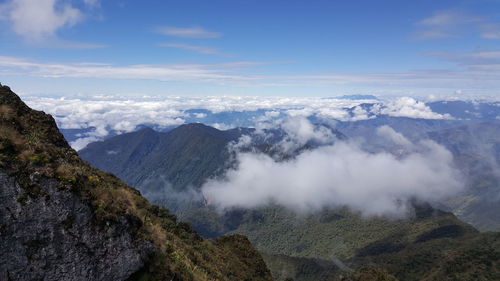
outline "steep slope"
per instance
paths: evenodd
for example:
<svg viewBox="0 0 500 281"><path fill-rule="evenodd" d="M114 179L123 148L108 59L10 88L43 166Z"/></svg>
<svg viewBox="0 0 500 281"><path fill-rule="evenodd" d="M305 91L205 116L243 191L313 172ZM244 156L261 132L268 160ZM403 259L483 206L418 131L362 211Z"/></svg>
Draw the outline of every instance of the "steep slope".
<svg viewBox="0 0 500 281"><path fill-rule="evenodd" d="M466 191L448 202L444 202L448 209L454 212L458 217L482 231L500 231L500 169L500 120L493 118L457 120L432 120L389 117L367 120L339 123L339 128L349 137L367 139L371 140L365 143L366 149L371 151L390 150L392 144L388 144L383 141L377 141L377 127L387 124L415 142L421 139L431 139L447 148L454 155L454 163L466 177ZM453 111L453 103L445 103L447 109ZM459 106L456 110L465 110Z"/></svg>
<svg viewBox="0 0 500 281"><path fill-rule="evenodd" d="M0 86L0 93L0 203L0 280L127 280L219 280L272 280L271 276L262 259L244 236L236 235L218 238L214 241L203 240L187 223L180 222L165 209L150 204L134 189L125 184L112 175L101 171L81 160L59 132L52 117L42 112L31 110L7 86Z"/></svg>
<svg viewBox="0 0 500 281"><path fill-rule="evenodd" d="M148 128L114 137L102 142L98 142L90 144L80 152L81 157L100 168L115 174L131 185L136 186L152 185L159 184L155 181L160 175L177 190L182 190L190 186L199 186L207 178L217 173L224 165L228 157L226 149L227 143L241 136L241 129L236 129L225 131L220 131L214 128L198 123L193 123L180 126L167 133L156 132Z"/></svg>
<svg viewBox="0 0 500 281"><path fill-rule="evenodd" d="M498 247L500 242L500 233L479 233L470 226L460 221L452 214L435 210L425 205L415 205L416 212L413 218L400 220L390 220L382 218L363 218L345 210L328 210L315 214L297 216L286 210L275 207L252 211L253 221L245 220L234 232L245 234L260 251L264 252L265 259L274 276L280 280L291 278L298 280L330 280L331 276L345 275L345 271L359 270L368 265L386 268L389 273L402 280L498 280L500 276L500 251Z"/></svg>
<svg viewBox="0 0 500 281"><path fill-rule="evenodd" d="M500 230L500 158L499 150L500 146L500 120L462 125L448 129L429 132L428 134L430 138L447 147L454 155L456 163L467 176L467 192L446 203L449 208L463 220L473 225L482 231L496 231Z"/></svg>
<svg viewBox="0 0 500 281"><path fill-rule="evenodd" d="M360 280L370 274L393 280L391 274L402 280L474 280L474 276L494 281L498 274L498 234L480 234L473 228L457 219L453 214L436 210L424 204L415 204L415 215L409 219L366 218L346 210L327 210L311 214L301 214L276 206L250 210L233 210L220 216L215 211L201 203L195 205L190 201L183 210L183 217L188 219L204 234L209 236L227 232L247 235L252 242L265 255L265 259L274 276L280 280L291 278L298 280L330 280L334 277L346 280ZM210 160L214 152L209 146L195 150L184 150L183 158L204 159L205 153ZM91 146L96 151L83 150L82 155L103 154L104 149L114 149L109 144L113 139ZM214 139L213 135L202 133L206 128L200 124L190 128L202 131L195 134ZM370 264L386 267L390 274L379 270L363 269ZM187 148L195 145L190 143L192 138L187 137L181 142ZM225 168L201 164L200 166L215 171ZM211 130L220 140L224 132ZM218 147L217 152L222 153L224 148ZM157 154L155 159L162 159L161 154ZM176 171L185 170L180 165ZM460 270L450 269L459 265ZM217 141L205 139L205 143ZM172 149L167 144L163 149ZM356 270L351 274L345 274L351 270ZM196 163L207 163L202 160ZM164 202L170 207L169 202Z"/></svg>

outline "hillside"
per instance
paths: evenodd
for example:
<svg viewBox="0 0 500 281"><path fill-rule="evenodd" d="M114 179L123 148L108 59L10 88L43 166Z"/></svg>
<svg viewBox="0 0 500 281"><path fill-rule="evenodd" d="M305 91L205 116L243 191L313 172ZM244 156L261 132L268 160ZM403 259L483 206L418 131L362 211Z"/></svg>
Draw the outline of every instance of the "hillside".
<svg viewBox="0 0 500 281"><path fill-rule="evenodd" d="M297 280L330 280L324 276L337 276L344 273L346 268L356 270L371 264L385 268L400 280L495 280L500 278L500 268L497 263L500 259L500 233L479 233L472 227L458 220L453 214L436 210L427 205L415 205L416 212L413 218L397 220L382 218L363 218L347 210L328 210L308 215L298 215L279 207L269 207L251 211L251 218L244 219L242 224L232 232L246 234L255 246L264 253L265 260L275 277L293 277Z"/></svg>
<svg viewBox="0 0 500 281"><path fill-rule="evenodd" d="M297 280L331 280L331 278L340 278L344 280L359 280L371 272L376 275L386 276L383 270L379 271L380 267L387 268L389 279L391 274L402 280L493 280L498 279L500 270L497 262L500 258L498 248L499 235L491 233L481 234L471 226L459 220L451 213L436 210L424 203L415 203L415 213L407 219L391 219L376 217L366 218L345 209L328 209L314 213L299 213L277 206L269 206L250 210L236 209L220 214L205 204L193 195L179 208L179 197L175 209L183 218L193 223L194 227L206 236L214 236L223 233L237 233L246 235L264 256L266 261L274 276L279 280L290 278ZM104 154L105 149L121 149L119 145L111 146L115 138L103 142L95 143L81 152L83 157L92 161L89 157ZM196 128L200 131L195 134L203 135L206 143L215 142L224 136L224 131L209 130L217 136L205 134L205 125L186 125L178 128L181 133L187 128ZM195 154L182 154L184 158L204 159L206 154L208 159L215 153L209 146L199 147ZM204 166L206 162L202 160L195 169L219 171L225 167ZM186 148L195 145L190 143L192 138L185 138L183 144ZM122 138L140 136L144 131L121 136ZM146 192L150 186L139 183L138 188ZM176 150L172 146L166 145L161 150ZM365 267L370 265L378 265L375 271ZM168 192L170 198L176 198L176 192ZM135 142L121 140L122 145ZM119 161L118 154L109 157ZM224 148L218 147L219 153L225 153ZM171 207L171 201L165 200L166 206ZM189 177L189 173L177 175ZM148 175L156 172L149 169ZM157 159L162 159L161 155L156 155ZM140 146L133 149L140 151Z"/></svg>
<svg viewBox="0 0 500 281"><path fill-rule="evenodd" d="M385 142L377 141L376 133L379 126L388 125L400 132L411 140L416 141L423 139L431 139L447 148L453 155L455 164L465 176L466 191L447 202L442 202L444 207L451 211L461 219L482 231L500 231L500 199L498 195L500 191L500 119L475 119L433 120L383 117L374 119L354 122L341 122L338 126L346 135L352 138L370 139L364 145L369 151L392 150ZM453 103L446 103L448 112L453 112ZM465 117L460 114L456 117Z"/></svg>
<svg viewBox="0 0 500 281"><path fill-rule="evenodd" d="M156 178L161 175L177 190L185 189L190 186L200 186L205 179L217 173L224 165L229 155L225 148L227 143L238 138L241 134L239 129L223 131L198 123L184 125L165 133L157 132L149 128L145 128L138 131L117 136L103 142L93 143L80 152L81 157L99 168L117 175L132 186L141 186L145 183L151 183Z"/></svg>
<svg viewBox="0 0 500 281"><path fill-rule="evenodd" d="M0 221L0 280L273 280L262 259L246 238L240 235L221 237L212 241L203 239L186 223L177 221L176 217L163 208L152 205L135 190L110 174L99 170L82 161L59 132L52 117L41 112L30 109L7 86L0 86L0 180L1 184Z"/></svg>

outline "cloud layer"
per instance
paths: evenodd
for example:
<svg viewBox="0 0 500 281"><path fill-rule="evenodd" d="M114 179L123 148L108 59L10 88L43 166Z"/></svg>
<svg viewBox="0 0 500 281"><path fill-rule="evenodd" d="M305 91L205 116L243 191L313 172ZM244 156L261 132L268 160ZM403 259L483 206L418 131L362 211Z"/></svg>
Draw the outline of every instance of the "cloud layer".
<svg viewBox="0 0 500 281"><path fill-rule="evenodd" d="M43 62L18 57L0 56L0 74L50 78L85 78L108 79L132 79L192 83L229 87L251 87L255 89L262 87L287 88L306 87L310 90L317 88L328 88L334 86L360 91L374 91L387 94L394 93L400 95L431 94L442 95L460 91L470 94L490 94L499 89L498 76L500 72L496 58L473 62L461 61L454 61L461 67L452 69L428 69L403 72L344 73L340 72L322 73L287 74L280 75L257 71L248 68L266 64L276 64L280 62L236 61L224 63L202 64L177 63L173 64L138 64L120 65L98 62L79 62L75 63ZM166 43L172 47L188 49L208 53L216 52L214 48L183 43ZM461 57L468 54L457 54Z"/></svg>
<svg viewBox="0 0 500 281"><path fill-rule="evenodd" d="M332 144L303 152L291 160L277 161L266 154L242 152L237 155L237 167L227 172L223 180L209 180L201 189L208 202L222 210L235 207L252 208L272 203L282 205L293 210L312 211L327 207L347 207L368 216L375 215L402 216L410 211L408 202L415 199L432 202L436 202L455 194L463 188L458 171L453 168L451 153L437 143L427 140L416 143L412 143L389 127L382 127L380 134L396 144L405 146L406 153L397 156L386 152L368 153L355 143L339 141Z"/></svg>
<svg viewBox="0 0 500 281"><path fill-rule="evenodd" d="M36 109L42 110L54 116L60 128L65 129L82 129L95 128L82 134L79 140L73 141L72 146L76 149L80 149L90 142L100 140L108 136L110 132L120 133L133 131L140 125L145 124L161 128L178 125L188 122L201 122L225 129L237 126L249 126L262 128L277 125L268 121L290 116L302 121L301 117L314 117L329 122L334 120L347 121L353 121L374 118L381 115L416 118L437 119L446 119L450 116L435 113L424 103L411 98L400 98L388 101L311 98L267 97L241 97L237 96L225 97L190 97L141 98L120 100L115 97L94 97L87 99L63 99L29 96L24 98L30 106ZM282 124L289 133L299 139L301 135L309 133L318 133L305 122L286 123ZM234 112L252 112L251 116L241 116L246 122L234 123L235 116ZM208 115L224 113L228 113L226 117L215 119ZM362 103L373 103L374 107L368 108L361 107Z"/></svg>

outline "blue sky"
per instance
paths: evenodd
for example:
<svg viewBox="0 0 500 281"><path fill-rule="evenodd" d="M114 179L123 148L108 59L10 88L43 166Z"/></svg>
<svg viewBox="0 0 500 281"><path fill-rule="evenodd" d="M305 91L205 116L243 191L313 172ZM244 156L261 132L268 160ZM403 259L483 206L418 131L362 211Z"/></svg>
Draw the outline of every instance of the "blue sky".
<svg viewBox="0 0 500 281"><path fill-rule="evenodd" d="M479 95L500 96L500 0L434 1L238 1L214 1L60 0L0 0L0 82L11 86L20 93L76 96L112 94L138 95L240 95L281 96L330 96L359 93L382 95Z"/></svg>

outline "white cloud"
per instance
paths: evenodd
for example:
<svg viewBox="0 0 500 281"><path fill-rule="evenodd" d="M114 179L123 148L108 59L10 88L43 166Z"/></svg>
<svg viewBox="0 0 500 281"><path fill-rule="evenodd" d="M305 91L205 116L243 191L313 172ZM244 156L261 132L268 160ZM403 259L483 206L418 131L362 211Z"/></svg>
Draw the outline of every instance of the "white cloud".
<svg viewBox="0 0 500 281"><path fill-rule="evenodd" d="M219 51L215 48L207 46L201 46L193 45L182 43L160 43L159 46L176 48L186 50L192 51L204 54L219 54Z"/></svg>
<svg viewBox="0 0 500 281"><path fill-rule="evenodd" d="M69 2L57 0L11 0L3 4L2 12L6 13L2 16L11 22L13 31L28 40L33 41L39 41L54 36L56 31L63 27L71 26L82 20L83 16L80 10L73 7Z"/></svg>
<svg viewBox="0 0 500 281"><path fill-rule="evenodd" d="M158 127L163 127L179 125L185 122L183 118L185 114L174 107L169 106L168 101L164 103L158 102L144 102L127 100L123 101L97 100L64 99L44 98L39 98L29 99L25 101L34 108L43 110L48 113L54 116L60 128L65 129L85 129L93 127L95 129L82 135L79 139L71 143L72 147L78 150L84 147L89 143L101 140L109 135L110 131L118 133L130 132L136 129L138 125L145 124L153 124Z"/></svg>
<svg viewBox="0 0 500 281"><path fill-rule="evenodd" d="M381 114L386 114L392 116L415 118L438 119L448 118L448 116L435 113L424 103L411 98L402 98L385 102L374 100L331 99L299 97L294 98L286 97L252 97L230 96L195 97L174 97L125 99L113 96L105 97L101 96L82 99L63 99L34 96L24 96L25 101L33 108L44 111L54 116L59 126L64 129L82 129L94 127L94 130L81 136L81 140L72 144L76 148L81 148L89 142L102 139L109 135L110 131L121 132L129 132L135 130L138 125L145 124L161 127L183 124L187 118L206 118L208 113L185 113L190 109L204 109L214 113L264 110L261 116L254 120L257 128L264 128L280 126L297 140L301 140L296 144L290 143L291 148L302 145L310 140L323 144L331 136L331 132L323 128L311 127L306 118L314 116L328 123L334 120L347 121L353 121L374 118ZM218 128L225 129L234 127L231 119L225 123L219 123L211 124ZM375 104L370 115L358 105L369 102ZM353 116L349 115L349 109L354 107Z"/></svg>
<svg viewBox="0 0 500 281"><path fill-rule="evenodd" d="M500 64L495 63L495 59L462 65L462 70L424 70L405 73L337 73L286 75L257 74L253 71L247 71L248 67L265 64L265 62L256 62L240 61L216 64L159 64L117 65L95 62L62 63L52 62L40 62L16 57L0 56L0 74L9 75L18 75L38 77L65 78L122 79L142 79L146 80L207 83L214 85L223 85L225 89L231 86L256 88L261 87L272 87L279 90L283 87L302 87L307 86L309 90L318 87L334 87L338 89L344 87L367 90L381 94L414 95L418 93L442 95L452 93L458 88L463 90L469 94L490 93L500 89L498 78L500 74Z"/></svg>
<svg viewBox="0 0 500 281"><path fill-rule="evenodd" d="M431 108L421 101L418 101L413 98L409 97L402 97L389 102L384 104L379 104L373 107L372 112L376 114L382 114L390 116L399 117L419 118L428 119L451 119L451 116L448 114L440 114L433 112Z"/></svg>
<svg viewBox="0 0 500 281"><path fill-rule="evenodd" d="M185 27L166 26L156 27L155 31L161 34L165 35L178 37L195 38L217 38L222 36L222 33L207 30L202 27L197 26Z"/></svg>
<svg viewBox="0 0 500 281"><path fill-rule="evenodd" d="M396 132L394 129L387 125L384 125L377 128L377 135L388 140L397 145L400 145L407 148L410 148L413 144L400 133Z"/></svg>
<svg viewBox="0 0 500 281"><path fill-rule="evenodd" d="M489 23L481 26L481 37L488 39L500 39L500 23Z"/></svg>
<svg viewBox="0 0 500 281"><path fill-rule="evenodd" d="M468 33L473 34L486 39L500 39L500 23L497 21L493 21L496 15L486 16L480 16L472 14L462 9L452 8L454 9L449 9L436 11L433 15L419 21L415 24L417 29L414 34L415 38L424 39L449 38L462 36Z"/></svg>
<svg viewBox="0 0 500 281"><path fill-rule="evenodd" d="M422 39L444 38L451 37L458 37L464 29L463 27L472 23L477 23L483 21L485 18L469 14L465 11L457 9L448 9L446 10L441 10L437 11L430 17L423 19L416 23L418 29L415 33L415 37Z"/></svg>
<svg viewBox="0 0 500 281"><path fill-rule="evenodd" d="M269 156L259 153L237 153L237 167L228 171L223 180L210 180L201 189L210 204L222 209L236 207L253 208L271 203L283 205L293 210L312 211L327 207L348 207L367 215L379 215L402 216L408 212L408 202L413 199L435 202L449 197L462 190L463 186L458 175L458 171L453 168L451 153L441 146L428 140L413 144L391 129L382 127L381 133L390 136L393 140L410 146L412 151L402 157L383 152L374 154L362 150L357 144L339 141L334 144L303 152L291 160L279 162Z"/></svg>
<svg viewBox="0 0 500 281"><path fill-rule="evenodd" d="M274 118L279 117L280 113L279 111L266 111L264 115L266 116L264 117L270 118Z"/></svg>
<svg viewBox="0 0 500 281"><path fill-rule="evenodd" d="M208 115L205 113L193 113L193 115L197 118L204 118Z"/></svg>
<svg viewBox="0 0 500 281"><path fill-rule="evenodd" d="M315 126L306 118L302 116L298 116L296 117L289 117L278 121L278 127L282 129L286 133L287 137L279 144L285 153L294 151L305 145L309 142L313 142L317 144L327 144L336 139L333 133L330 129L323 126Z"/></svg>
<svg viewBox="0 0 500 281"><path fill-rule="evenodd" d="M76 140L70 143L71 147L77 151L82 149L86 147L89 144L100 140L102 139L95 136L89 136L87 137L83 137Z"/></svg>
<svg viewBox="0 0 500 281"><path fill-rule="evenodd" d="M98 7L100 4L100 0L83 0L85 5L92 7Z"/></svg>
<svg viewBox="0 0 500 281"><path fill-rule="evenodd" d="M42 45L46 47L71 48L100 48L105 46L101 44L75 42L69 41L59 38L57 34L60 29L71 27L83 21L85 17L84 12L74 6L74 2L69 0L8 0L0 6L0 20L6 21L10 25L10 29L16 34L21 37L27 42L33 44ZM99 0L83 0L86 7L97 7L99 4Z"/></svg>
<svg viewBox="0 0 500 281"><path fill-rule="evenodd" d="M210 126L219 130L228 130L234 128L235 126L230 124L220 123L210 123L212 124L207 124Z"/></svg>
<svg viewBox="0 0 500 281"><path fill-rule="evenodd" d="M225 73L225 69L218 69L216 65L199 65L191 64L169 65L139 65L117 66L109 64L97 63L75 63L71 64L53 63L41 63L13 57L4 57L0 56L1 73L18 74L24 74L42 77L48 77L59 78L63 77L78 78L103 78L126 79L150 79L164 81L222 81L231 80L240 81L250 79L245 77Z"/></svg>
<svg viewBox="0 0 500 281"><path fill-rule="evenodd" d="M436 57L443 60L452 62L471 68L483 67L492 66L500 63L500 50L496 49L485 49L471 52L458 52L442 51L428 52L427 54L431 56Z"/></svg>

